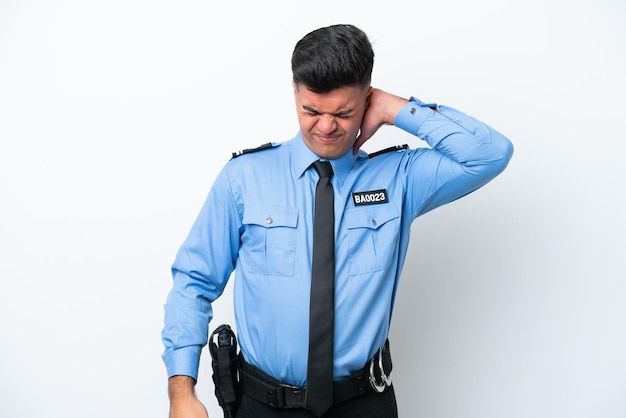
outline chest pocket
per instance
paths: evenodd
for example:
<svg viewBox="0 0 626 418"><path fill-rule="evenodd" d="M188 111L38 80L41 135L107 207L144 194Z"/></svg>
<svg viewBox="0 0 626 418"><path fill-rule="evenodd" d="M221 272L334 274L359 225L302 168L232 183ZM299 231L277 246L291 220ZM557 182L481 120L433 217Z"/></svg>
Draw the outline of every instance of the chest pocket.
<svg viewBox="0 0 626 418"><path fill-rule="evenodd" d="M247 270L252 273L283 276L293 276L295 263L296 232L298 213L296 209L267 206L246 206L242 222L247 227L242 236L242 252L239 256L244 259Z"/></svg>
<svg viewBox="0 0 626 418"><path fill-rule="evenodd" d="M355 275L368 273L383 270L394 258L397 248L400 224L400 219L398 211L392 203L378 205L360 206L345 211L345 220L348 231L347 235L350 248L350 254L348 258L350 265L350 274Z"/></svg>

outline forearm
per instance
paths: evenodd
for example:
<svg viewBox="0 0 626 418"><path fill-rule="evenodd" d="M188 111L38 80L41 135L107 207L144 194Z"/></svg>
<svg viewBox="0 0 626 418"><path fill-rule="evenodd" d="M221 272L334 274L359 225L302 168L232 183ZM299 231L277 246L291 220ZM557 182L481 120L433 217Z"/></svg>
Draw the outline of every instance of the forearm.
<svg viewBox="0 0 626 418"><path fill-rule="evenodd" d="M449 107L423 103L413 97L398 114L394 122L395 125L427 142L430 147L463 170L477 174L484 169L491 173L485 175L495 175L504 169L512 155L513 149L511 142L503 135L484 123L464 113Z"/></svg>
<svg viewBox="0 0 626 418"><path fill-rule="evenodd" d="M511 142L503 135L484 123L452 107L420 104L415 110L426 114L415 134L427 142L433 148L440 152L453 161L467 168L480 165L496 165L503 170L511 157L513 149ZM412 100L411 105L418 103Z"/></svg>
<svg viewBox="0 0 626 418"><path fill-rule="evenodd" d="M161 334L165 350L162 357L169 377L176 375L184 375L197 378L199 362L202 348L206 345L208 338L208 325L212 317L212 308L210 300L202 294L206 291L206 281L191 277L187 274L180 271L174 270L173 277L174 285L169 294L164 309L164 326Z"/></svg>

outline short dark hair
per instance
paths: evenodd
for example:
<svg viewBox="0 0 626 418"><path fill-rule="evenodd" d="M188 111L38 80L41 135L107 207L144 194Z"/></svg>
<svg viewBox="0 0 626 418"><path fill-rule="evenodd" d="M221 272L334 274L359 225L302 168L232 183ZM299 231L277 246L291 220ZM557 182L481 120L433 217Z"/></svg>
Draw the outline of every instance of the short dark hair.
<svg viewBox="0 0 626 418"><path fill-rule="evenodd" d="M344 86L359 85L363 87L369 86L373 67L374 57L372 46L366 34L360 29L353 25L347 24L339 24L317 29L304 36L296 45L293 52L291 63L294 82L298 85L303 84L312 91L318 93L325 93Z"/></svg>

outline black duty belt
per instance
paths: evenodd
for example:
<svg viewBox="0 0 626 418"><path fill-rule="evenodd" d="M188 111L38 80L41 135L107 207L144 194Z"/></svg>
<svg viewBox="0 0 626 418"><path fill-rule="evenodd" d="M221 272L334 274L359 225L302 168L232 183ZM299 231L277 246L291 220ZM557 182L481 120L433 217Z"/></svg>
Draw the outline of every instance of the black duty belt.
<svg viewBox="0 0 626 418"><path fill-rule="evenodd" d="M239 378L242 392L256 400L276 408L306 408L306 387L300 387L283 384L254 366L246 362L241 355L240 359ZM364 394L372 389L382 393L387 386L391 385L390 373L392 369L392 365L389 347L387 340L384 349L379 350L375 356L366 363L365 367L359 370L340 382L335 382L333 390L333 402L336 404Z"/></svg>

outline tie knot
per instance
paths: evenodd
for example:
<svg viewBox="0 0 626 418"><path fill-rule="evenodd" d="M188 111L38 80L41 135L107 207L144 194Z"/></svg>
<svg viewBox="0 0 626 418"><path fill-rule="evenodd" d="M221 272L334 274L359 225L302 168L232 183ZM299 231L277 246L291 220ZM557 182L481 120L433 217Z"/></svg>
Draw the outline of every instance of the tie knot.
<svg viewBox="0 0 626 418"><path fill-rule="evenodd" d="M333 170L331 165L330 162L326 161L322 161L318 160L313 163L313 166L321 178L322 177L326 177L330 178L333 174Z"/></svg>

